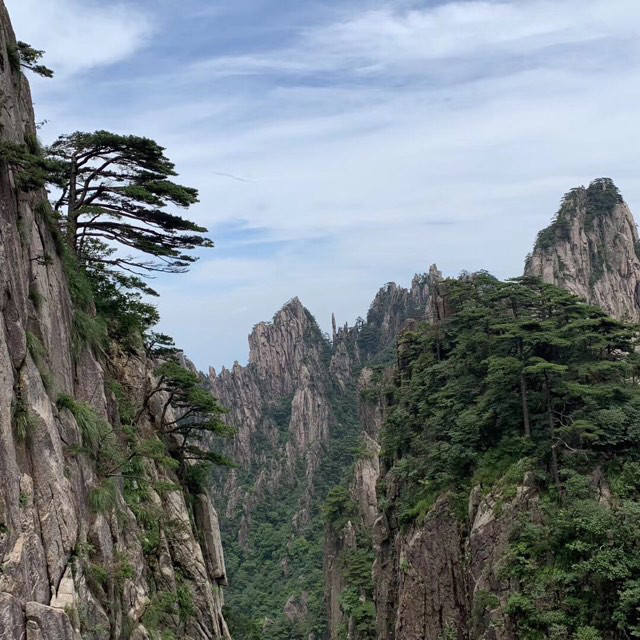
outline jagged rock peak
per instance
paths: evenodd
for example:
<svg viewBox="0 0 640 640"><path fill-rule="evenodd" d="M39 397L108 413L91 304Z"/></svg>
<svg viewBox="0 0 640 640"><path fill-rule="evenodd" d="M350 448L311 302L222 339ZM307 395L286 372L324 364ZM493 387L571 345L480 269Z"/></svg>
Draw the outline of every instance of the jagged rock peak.
<svg viewBox="0 0 640 640"><path fill-rule="evenodd" d="M539 233L532 253L527 259L525 266L525 275L535 276L564 288L607 311L616 318L636 321L640 319L640 268L638 232L632 213L611 179L603 178L594 181L587 187L581 186L570 191L563 197L560 208L549 227Z"/></svg>
<svg viewBox="0 0 640 640"><path fill-rule="evenodd" d="M304 363L311 371L322 371L321 362L325 352L329 347L328 341L323 335L317 323L309 311L304 307L299 299L295 297L284 305L275 315L271 323L264 322L256 324L249 338L249 364L274 395L279 396L292 394L299 382Z"/></svg>
<svg viewBox="0 0 640 640"><path fill-rule="evenodd" d="M274 315L271 321L261 321L254 326L249 338L249 344L252 348L256 336L271 332L278 330L284 327L288 330L303 329L310 325L316 325L316 321L297 296L284 304Z"/></svg>

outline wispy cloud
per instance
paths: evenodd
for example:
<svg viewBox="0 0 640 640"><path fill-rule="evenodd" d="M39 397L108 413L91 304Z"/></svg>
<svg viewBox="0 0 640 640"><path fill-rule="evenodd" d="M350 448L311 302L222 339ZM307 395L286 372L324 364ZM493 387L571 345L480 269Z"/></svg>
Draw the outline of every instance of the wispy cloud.
<svg viewBox="0 0 640 640"><path fill-rule="evenodd" d="M137 63L104 69L97 83L91 73L73 76L57 91L55 82L36 86L38 116L52 121L41 133L49 138L67 130L105 128L151 136L166 146L185 183L199 187L202 201L191 215L210 228L217 247L185 277L157 280L164 325L202 368L246 357L246 335L254 323L269 317L287 299L298 294L327 328L332 310L342 322L363 314L378 286L392 279L407 283L415 271L426 270L434 260L447 274L484 267L501 276L517 275L538 230L547 224L565 190L604 174L614 178L631 204L640 204L640 181L635 170L640 139L636 106L640 101L640 4L635 0L367 0L284 3L279 0L248 0L244 3L213 3L196 0L177 6L173 0L132 0L117 11L132 12L143 29L119 54ZM23 35L52 56L62 56L69 44L45 40ZM90 26L104 5L82 4ZM14 14L23 3L32 7L36 0L8 0ZM156 36L150 36L149 8L154 8ZM132 50L145 45L143 69ZM71 19L67 10L50 19Z"/></svg>
<svg viewBox="0 0 640 640"><path fill-rule="evenodd" d="M144 45L149 39L153 31L152 21L148 13L142 11L129 2L101 2L97 0L8 0L7 4L19 39L25 40L37 48L47 50L46 63L54 69L59 77L66 77L75 73L125 60Z"/></svg>
<svg viewBox="0 0 640 640"><path fill-rule="evenodd" d="M431 6L415 2L411 8L400 2L387 2L384 7L367 10L330 24L303 29L294 46L247 55L220 56L196 63L195 68L222 75L262 74L266 72L293 74L343 71L352 74L383 74L393 71L402 75L431 72L422 65L426 63L460 59L478 63L476 56L487 57L502 55L530 56L556 48L583 45L609 38L633 38L637 36L640 17L640 5L632 0L518 0L462 0Z"/></svg>

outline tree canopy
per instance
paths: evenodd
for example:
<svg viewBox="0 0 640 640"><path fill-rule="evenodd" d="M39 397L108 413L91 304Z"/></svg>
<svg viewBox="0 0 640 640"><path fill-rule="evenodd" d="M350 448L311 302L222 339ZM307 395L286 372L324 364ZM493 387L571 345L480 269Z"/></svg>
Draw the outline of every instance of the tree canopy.
<svg viewBox="0 0 640 640"><path fill-rule="evenodd" d="M540 496L540 517L525 512L512 533L503 569L504 577L513 577L518 588L504 609L520 639L535 640L558 637L576 640L637 637L640 633L640 592L637 579L640 563L637 532L640 525L639 480L640 398L637 326L618 321L563 290L529 277L503 283L483 273L442 283L451 313L443 322L403 335L400 342L396 384L386 390L392 401L382 436L382 460L394 479L393 509L401 524L425 517L438 497L446 493L462 519L467 517L470 487L492 490L502 499L513 495L526 476ZM601 491L611 496L603 501Z"/></svg>
<svg viewBox="0 0 640 640"><path fill-rule="evenodd" d="M48 158L56 163L57 171L51 180L61 189L54 206L63 222L68 244L86 264L102 264L123 269L139 274L153 272L184 272L197 258L189 252L199 248L213 247L212 242L204 235L207 230L191 221L167 211L167 206L172 205L186 209L198 202L198 190L175 183L171 178L177 175L174 164L165 156L164 149L154 141L141 136L113 134L107 131L97 131L93 133L78 132L62 136L48 148ZM126 255L112 250L114 244L132 251Z"/></svg>
<svg viewBox="0 0 640 640"><path fill-rule="evenodd" d="M498 445L505 438L524 438L523 446L535 448L557 480L558 466L633 448L639 436L634 419L640 407L640 391L635 383L635 360L636 328L615 320L567 292L534 279L501 282L483 273L468 279L446 282L447 297L455 313L441 325L431 325L401 338L399 383L384 439L384 455L391 464L420 468L421 485L436 490L466 481L482 453Z"/></svg>
<svg viewBox="0 0 640 640"><path fill-rule="evenodd" d="M41 50L34 49L31 45L19 40L16 45L8 49L9 60L12 68L17 72L21 67L44 77L51 78L55 73L40 62L45 52Z"/></svg>

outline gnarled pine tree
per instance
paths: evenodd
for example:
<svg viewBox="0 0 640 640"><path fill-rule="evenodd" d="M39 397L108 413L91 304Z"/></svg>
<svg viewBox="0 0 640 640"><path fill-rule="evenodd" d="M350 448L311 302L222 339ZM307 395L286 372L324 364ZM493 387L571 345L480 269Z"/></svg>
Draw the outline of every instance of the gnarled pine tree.
<svg viewBox="0 0 640 640"><path fill-rule="evenodd" d="M17 72L22 68L47 78L53 77L54 73L51 69L40 63L45 51L35 49L30 45L19 40L16 45L8 47L8 52L9 62L13 70Z"/></svg>
<svg viewBox="0 0 640 640"><path fill-rule="evenodd" d="M90 133L78 132L60 137L48 150L49 157L61 166L56 181L61 193L54 205L63 222L69 246L88 265L99 263L135 272L184 272L197 258L186 253L197 248L214 246L204 235L207 229L165 210L168 205L174 205L185 209L198 202L197 190L173 182L170 178L176 175L174 164L164 155L164 148L148 138L130 135L120 135L104 131ZM97 243L118 243L134 251L130 256L92 250Z"/></svg>

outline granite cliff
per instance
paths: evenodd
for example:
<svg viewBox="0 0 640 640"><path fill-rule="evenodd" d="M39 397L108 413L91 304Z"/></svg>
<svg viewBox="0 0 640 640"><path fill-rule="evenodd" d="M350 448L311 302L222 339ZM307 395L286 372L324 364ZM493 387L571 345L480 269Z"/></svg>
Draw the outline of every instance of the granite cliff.
<svg viewBox="0 0 640 640"><path fill-rule="evenodd" d="M373 473L356 460L356 451L368 441L374 447L382 419L372 407L367 428L358 420L358 399L376 367L394 360L396 336L405 323L422 319L432 297L431 284L439 278L435 267L428 275L416 276L409 290L390 282L377 293L365 320L358 320L354 327L333 325L333 338L323 335L314 319L297 298L286 304L269 323L258 323L249 338L250 352L249 365L209 372L210 389L230 411L227 420L238 431L230 454L238 463L238 468L214 481L214 493L222 511L222 524L233 588L230 592L229 607L238 618L248 617L259 625L255 633L270 637L324 637L325 627L322 568L323 522L321 507L329 490L355 462L362 470L363 481L369 482ZM375 504L375 490L366 496L371 511ZM260 576L247 569L256 565L260 567Z"/></svg>
<svg viewBox="0 0 640 640"><path fill-rule="evenodd" d="M222 611L225 571L217 515L207 493L187 492L164 451L165 445L156 430L163 407L162 394L147 398L157 381L153 373L158 363L141 353L127 353L115 343L106 348L93 341L86 330L95 320L89 304L82 310L78 304L80 277L66 254L43 189L26 186L7 159L8 150L38 152L29 86L15 59L16 42L5 6L0 1L0 147L0 401L0 639L5 640L59 640L182 637L205 639L229 638ZM105 469L107 447L117 450L134 440L155 450L139 463L137 478L117 468Z"/></svg>
<svg viewBox="0 0 640 640"><path fill-rule="evenodd" d="M525 275L537 276L550 283L555 284L604 309L614 317L634 321L640 320L640 260L638 256L640 249L637 227L630 210L611 179L597 179L587 187L577 187L564 196L561 206L552 223L538 235L533 252L526 260Z"/></svg>
<svg viewBox="0 0 640 640"><path fill-rule="evenodd" d="M389 430L388 415L411 375L419 350L402 336L430 325L437 333L451 318L453 304L447 297L447 283L434 267L428 275L417 277L408 291L391 283L380 289L365 320L352 327L333 327L332 341L326 338L297 299L285 306L270 324L259 324L250 338L250 365L211 375L211 385L232 411L230 420L239 430L235 445L235 456L256 469L254 475L235 472L220 494L228 496L225 514L228 523L241 521L239 541L232 553L245 562L269 556L276 560L269 579L285 586L278 595L287 624L279 626L258 603L275 601L253 590L250 597L259 605L248 611L264 623L257 632L265 637L350 639L409 640L453 638L514 640L522 634L511 612L522 585L505 568L505 558L510 557L514 532L523 520L543 523L545 493L538 477L523 466L506 467L505 475L470 486L465 495L442 493L417 517L402 513L409 489L398 465L380 455L380 442ZM621 319L637 318L636 290L639 264L636 254L637 232L630 212L611 180L599 180L568 193L551 227L539 234L533 254L527 259L525 273L572 292ZM324 521L323 566L327 630L319 623L322 613L317 598L317 576L306 581L317 560L296 564L297 550L314 539L322 499ZM257 539L272 534L265 521L275 524L282 515L271 498L275 492L277 502L294 495L280 546L260 551ZM607 481L597 468L590 477L591 487L601 496L612 493ZM351 447L351 452L333 464L331 481L324 475L323 464ZM249 578L245 574L239 586L242 592ZM590 626L579 632L590 638ZM557 633L567 628L558 622Z"/></svg>
<svg viewBox="0 0 640 640"><path fill-rule="evenodd" d="M508 557L513 554L512 537L522 521L543 522L541 503L546 499L539 480L531 472L511 470L491 485L472 483L466 497L443 492L416 518L401 514L409 490L399 464L388 459L372 459L370 453L358 459L347 485L348 498L342 505L346 519L336 518L338 526L328 528L326 539L326 577L331 639L438 640L443 638L513 640L522 636L510 612L521 583L505 569ZM533 254L527 258L525 273L567 290L622 320L638 320L638 281L640 265L636 252L638 236L633 216L612 181L604 179L568 192L551 226L539 234ZM360 416L365 429L375 415L376 427L369 432L388 434L395 428L384 420L411 379L420 351L401 340L397 363L378 376L377 384L360 398ZM349 575L348 562L361 543L374 554L372 585ZM595 468L588 480L597 504L609 504L611 489L600 468ZM435 332L450 312L443 292L436 308L426 319ZM371 599L376 611L373 625L370 611L350 605L343 595L355 586L361 605ZM430 398L417 396L409 403L414 411L420 411L418 402L428 403ZM569 637L568 629L559 622L557 628L558 637ZM583 637L601 637L590 626ZM363 534L373 529L372 540ZM611 628L611 637L621 637Z"/></svg>

